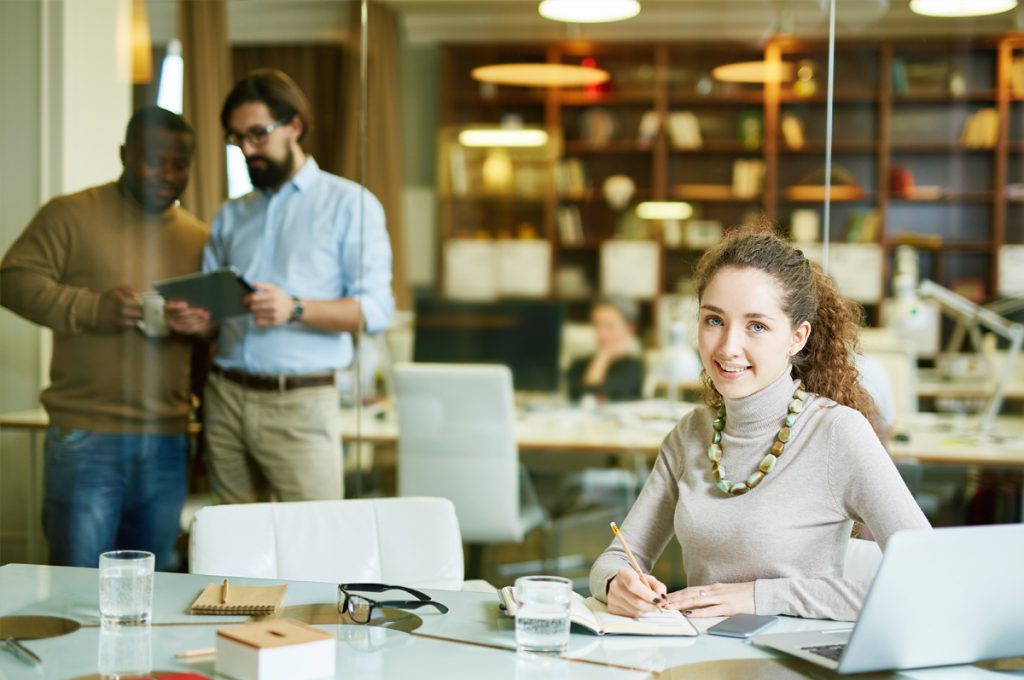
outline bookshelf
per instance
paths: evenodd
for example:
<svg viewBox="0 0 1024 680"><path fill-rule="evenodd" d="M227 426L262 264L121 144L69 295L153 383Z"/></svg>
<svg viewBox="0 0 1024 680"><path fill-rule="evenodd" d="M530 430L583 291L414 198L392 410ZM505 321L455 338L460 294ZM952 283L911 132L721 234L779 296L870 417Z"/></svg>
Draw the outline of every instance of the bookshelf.
<svg viewBox="0 0 1024 680"><path fill-rule="evenodd" d="M571 165L585 179L575 192L558 191L556 181L543 196L503 198L469 195L455 199L440 192L440 233L442 242L471 233L499 238L509 230L499 225L529 216L551 248L551 297L564 298L581 309L600 288L600 250L610 238L645 237L659 244L660 285L655 296L679 292L702 251L657 222L638 225L627 213L644 200L684 200L693 204L696 220L732 227L757 211L788 230L796 211L821 211L823 197L805 184L819 184L825 149L827 53L825 43L788 38L771 40L761 48L731 43L659 44L569 42L546 45L446 46L442 121L447 127L499 122L510 114L527 125L542 125L562 139L554 167ZM888 291L892 251L906 241L921 249L922 274L948 287L969 289L984 302L997 296L999 251L1004 244L1024 244L1024 32L973 40L841 41L837 49L833 160L852 187L840 187L832 200L830 239L845 242L848 229L869 219L877 234L867 234L883 251L882 290ZM611 72L611 86L585 90L533 89L484 86L468 78L472 66L513 60L579 64L585 60ZM741 84L716 82L709 75L715 65L744 60L795 62L799 78L791 84ZM602 190L606 179L626 174L635 185L626 209L611 208ZM758 188L739 195L733 190L737 161L755 166L764 177ZM590 284L588 291L559 291L560 272L569 267ZM583 233L566 240L559 215L567 211L577 214ZM985 109L994 128L977 127L982 139L963 134L969 120ZM692 119L699 130L699 142L688 137ZM876 307L868 304L870 320L879 321Z"/></svg>

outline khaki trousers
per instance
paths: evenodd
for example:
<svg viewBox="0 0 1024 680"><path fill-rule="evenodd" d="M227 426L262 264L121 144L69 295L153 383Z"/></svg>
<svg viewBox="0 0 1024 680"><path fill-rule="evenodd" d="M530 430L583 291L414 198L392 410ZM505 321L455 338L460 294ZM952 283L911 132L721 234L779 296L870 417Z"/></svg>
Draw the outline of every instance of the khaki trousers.
<svg viewBox="0 0 1024 680"><path fill-rule="evenodd" d="M211 490L215 503L237 503L273 500L286 501L339 499L343 497L341 422L337 392L334 386L309 387L279 392L248 389L211 372L205 391L205 425Z"/></svg>

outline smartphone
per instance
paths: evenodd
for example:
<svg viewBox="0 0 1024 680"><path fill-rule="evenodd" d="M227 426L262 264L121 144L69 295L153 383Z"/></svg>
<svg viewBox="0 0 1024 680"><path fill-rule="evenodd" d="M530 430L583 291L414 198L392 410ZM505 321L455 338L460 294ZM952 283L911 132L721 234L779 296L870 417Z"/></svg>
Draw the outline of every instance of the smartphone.
<svg viewBox="0 0 1024 680"><path fill-rule="evenodd" d="M779 618L775 616L743 614L736 614L711 627L707 630L708 634L739 638L746 638L774 624Z"/></svg>

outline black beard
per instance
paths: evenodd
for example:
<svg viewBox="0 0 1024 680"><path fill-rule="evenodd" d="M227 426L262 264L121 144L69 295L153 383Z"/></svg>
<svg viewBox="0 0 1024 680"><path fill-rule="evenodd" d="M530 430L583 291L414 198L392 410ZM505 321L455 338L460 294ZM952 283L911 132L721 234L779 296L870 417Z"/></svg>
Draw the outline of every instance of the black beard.
<svg viewBox="0 0 1024 680"><path fill-rule="evenodd" d="M251 181L254 187L262 189L275 189L284 183L291 173L294 161L294 154L290 148L283 161L279 162L265 156L253 156L246 161ZM266 166L262 168L254 168L252 164L253 160L262 160Z"/></svg>

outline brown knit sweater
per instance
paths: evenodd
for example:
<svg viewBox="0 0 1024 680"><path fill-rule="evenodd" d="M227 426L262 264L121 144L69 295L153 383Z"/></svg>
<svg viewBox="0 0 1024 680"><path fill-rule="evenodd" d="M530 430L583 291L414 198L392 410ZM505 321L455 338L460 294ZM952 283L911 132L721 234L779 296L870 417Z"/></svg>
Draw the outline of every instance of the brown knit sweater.
<svg viewBox="0 0 1024 680"><path fill-rule="evenodd" d="M742 496L726 496L714 486L706 453L713 434L711 410L705 407L690 412L666 438L652 472L621 529L642 567L649 571L674 533L680 544L689 586L755 581L755 612L848 620L856 618L870 583L841 578L844 555L854 519L866 525L883 549L892 533L905 529L931 528L866 419L858 412L811 393L793 429L783 455L758 487ZM744 480L766 455L785 416L796 385L788 372L766 388L743 399L726 399L726 422L722 440L722 463L730 480ZM607 582L629 561L615 540L592 567L590 582L593 594L604 601Z"/></svg>
<svg viewBox="0 0 1024 680"><path fill-rule="evenodd" d="M135 329L104 333L95 328L100 294L122 284L140 293L151 289L155 281L198 271L209 229L182 208L172 207L160 215L148 215L122 193L115 182L51 200L37 214L0 262L0 303L17 314L54 330L54 348L51 366L51 385L41 396L53 425L99 432L181 433L186 429L190 406L189 364L191 341L181 337L150 339Z"/></svg>

